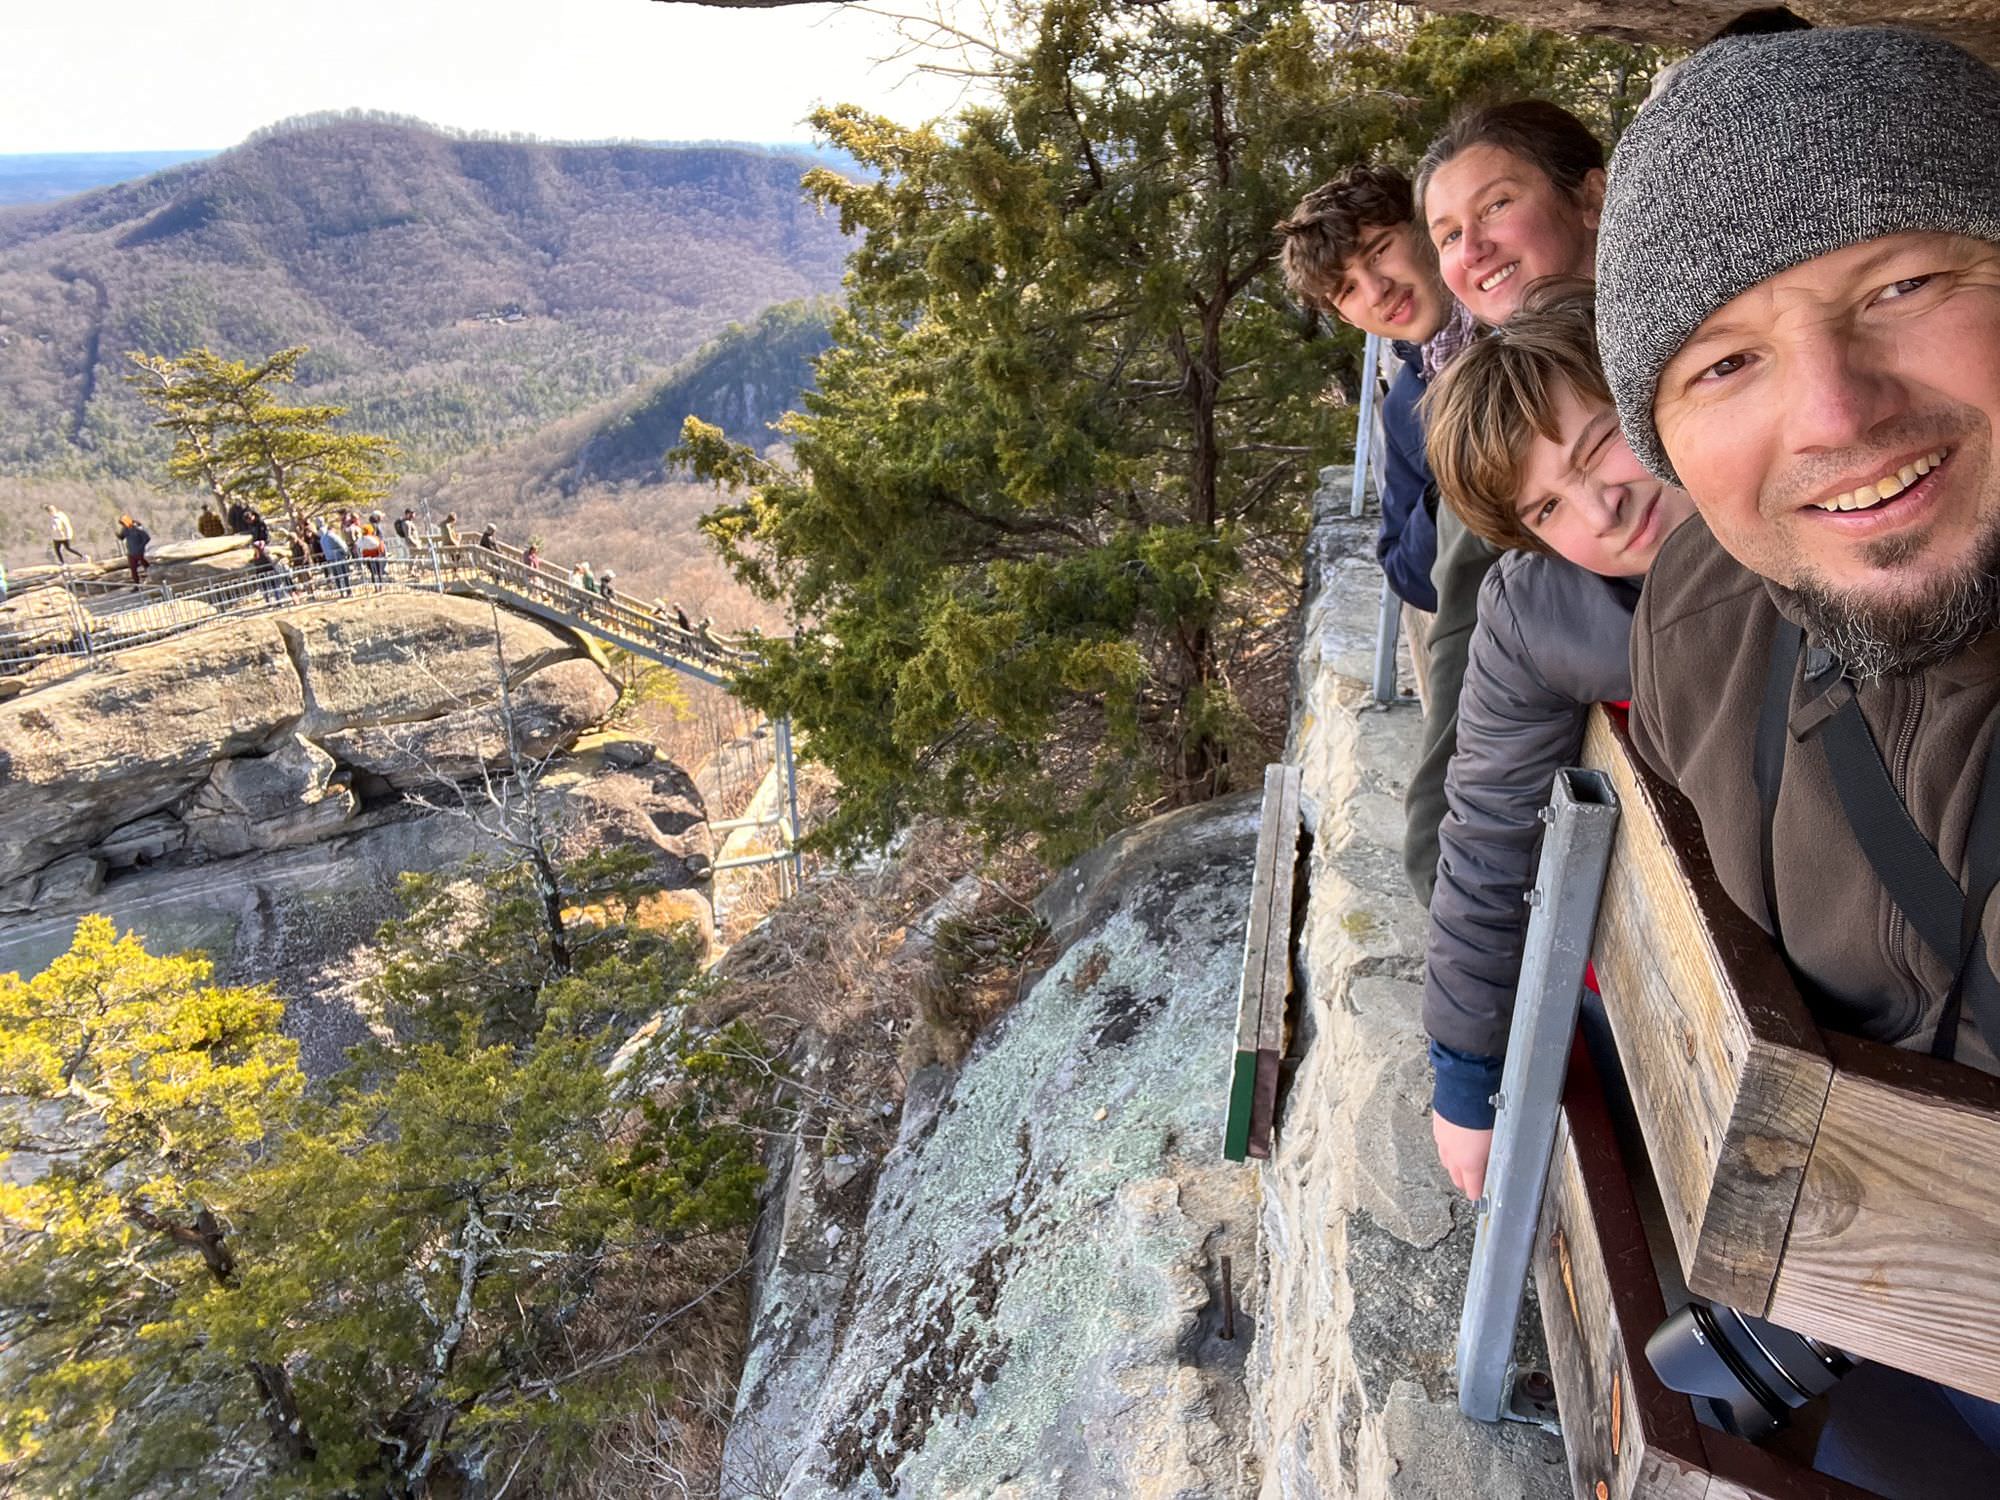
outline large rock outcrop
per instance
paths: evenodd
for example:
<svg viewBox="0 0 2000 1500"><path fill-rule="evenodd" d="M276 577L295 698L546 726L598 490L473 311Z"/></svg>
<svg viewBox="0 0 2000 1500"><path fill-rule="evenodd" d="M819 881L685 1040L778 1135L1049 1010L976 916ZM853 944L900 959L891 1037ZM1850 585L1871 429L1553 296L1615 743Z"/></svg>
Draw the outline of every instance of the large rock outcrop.
<svg viewBox="0 0 2000 1500"><path fill-rule="evenodd" d="M311 841L344 827L361 808L364 788L444 787L509 758L498 707L504 661L520 751L535 760L567 748L612 710L616 690L571 636L479 601L443 594L400 592L304 606L269 616L229 619L102 659L93 667L0 704L0 908L33 909L49 901L47 868L82 858L114 870L178 855L223 856Z"/></svg>
<svg viewBox="0 0 2000 1500"><path fill-rule="evenodd" d="M1424 9L1465 12L1522 22L1561 32L1601 34L1631 41L1649 41L1681 46L1696 45L1754 6L1742 0L1423 0ZM1990 0L1789 0L1790 10L1818 25L1909 25L1935 31L2000 65L2000 18Z"/></svg>
<svg viewBox="0 0 2000 1500"><path fill-rule="evenodd" d="M952 1077L933 1067L912 1078L898 1139L878 1168L799 1145L766 1210L751 1347L725 1463L725 1497L922 1496L924 1500L1223 1499L1255 1493L1245 1454L1244 1359L1256 1321L1256 1297L1240 1293L1255 1212L1253 1173L1221 1159L1222 1065L1230 1043L1259 804L1251 795L1162 817L1125 834L1063 873L1039 899L1060 955ZM1221 1264L1229 1256L1239 1268L1239 1297L1227 1339Z"/></svg>
<svg viewBox="0 0 2000 1500"><path fill-rule="evenodd" d="M306 706L300 677L276 623L262 618L215 626L108 659L101 667L0 705L0 878L19 877L74 852L85 851L120 825L173 805L207 780L218 761L259 752L296 726Z"/></svg>

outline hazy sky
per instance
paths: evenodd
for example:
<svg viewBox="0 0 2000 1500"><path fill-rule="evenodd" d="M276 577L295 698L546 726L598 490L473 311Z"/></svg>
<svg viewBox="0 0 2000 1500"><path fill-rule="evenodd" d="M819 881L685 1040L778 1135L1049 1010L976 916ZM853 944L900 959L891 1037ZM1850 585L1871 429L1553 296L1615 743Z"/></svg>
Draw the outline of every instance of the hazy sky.
<svg viewBox="0 0 2000 1500"><path fill-rule="evenodd" d="M898 48L891 22L835 3L743 10L636 0L4 0L5 89L0 89L0 153L222 147L279 118L321 110L363 107L414 115L437 124L566 138L804 140L802 118L817 102L857 102L900 120L918 121L951 109L959 90L937 78L912 78L907 64L872 65Z"/></svg>

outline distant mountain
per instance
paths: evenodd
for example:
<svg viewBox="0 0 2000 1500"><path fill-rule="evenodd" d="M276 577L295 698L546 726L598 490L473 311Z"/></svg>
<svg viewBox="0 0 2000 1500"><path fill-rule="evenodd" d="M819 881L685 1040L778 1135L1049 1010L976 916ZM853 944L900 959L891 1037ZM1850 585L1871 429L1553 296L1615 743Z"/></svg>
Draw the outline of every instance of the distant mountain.
<svg viewBox="0 0 2000 1500"><path fill-rule="evenodd" d="M418 126L362 118L275 128L226 153L54 204L0 209L0 476L114 480L156 476L163 447L122 382L125 349L171 354L200 343L241 358L300 342L313 346L301 383L313 397L352 406L355 423L396 437L415 472L516 439L668 372L731 323L749 321L770 304L834 292L848 247L836 225L799 194L800 158L764 150L552 145L457 137Z"/></svg>
<svg viewBox="0 0 2000 1500"><path fill-rule="evenodd" d="M119 183L216 154L212 151L148 151L140 152L91 152L0 155L0 207L16 204L51 202L94 188Z"/></svg>
<svg viewBox="0 0 2000 1500"><path fill-rule="evenodd" d="M661 456L679 442L685 418L693 415L723 428L730 437L761 448L775 439L769 425L797 405L813 379L812 361L830 345L830 302L789 303L766 310L753 324L732 326L580 441L559 482L566 491L587 483L656 482L667 478Z"/></svg>

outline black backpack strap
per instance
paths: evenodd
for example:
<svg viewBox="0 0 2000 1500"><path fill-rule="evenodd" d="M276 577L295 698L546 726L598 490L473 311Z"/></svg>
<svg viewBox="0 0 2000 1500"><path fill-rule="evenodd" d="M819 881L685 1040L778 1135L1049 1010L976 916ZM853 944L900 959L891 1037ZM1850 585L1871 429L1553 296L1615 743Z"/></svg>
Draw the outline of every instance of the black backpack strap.
<svg viewBox="0 0 2000 1500"><path fill-rule="evenodd" d="M1961 959L1932 1043L1932 1055L1948 1058L1954 1053L1962 1008L1969 1004L1975 1023L1990 1049L2000 1054L2000 984L1984 941L1983 916L2000 881L2000 731L1990 739L1981 786L1968 832L1967 889L1962 903L1959 939Z"/></svg>
<svg viewBox="0 0 2000 1500"><path fill-rule="evenodd" d="M1990 739L1981 787L1968 832L1968 886L1964 893L1908 814L1844 676L1835 675L1833 688L1797 715L1805 736L1819 736L1844 814L1871 867L1914 930L1954 974L1930 1050L1948 1060L1955 1050L1961 1014L1968 1005L1986 1043L2000 1054L2000 983L1984 941L1983 916L2000 882L2000 731ZM1804 638L1800 628L1782 619L1774 638L1752 769L1760 801L1762 874L1773 937L1782 955L1784 946L1778 913L1774 847L1775 814L1793 722L1789 706ZM1814 681L1828 674L1814 669Z"/></svg>
<svg viewBox="0 0 2000 1500"><path fill-rule="evenodd" d="M1753 758L1753 777L1760 801L1761 827L1760 860L1766 907L1773 940L1781 954L1784 949L1778 905L1774 849L1774 824L1789 738L1788 727L1792 689L1803 640L1801 628L1780 617L1772 643L1766 689L1759 720Z"/></svg>
<svg viewBox="0 0 2000 1500"><path fill-rule="evenodd" d="M1908 922L1948 969L1956 974L1966 953L1961 940L1962 909L1967 904L1957 883L1911 817L1890 776L1850 686L1843 680L1835 690L1846 698L1825 721L1818 734L1837 793L1851 829L1877 875Z"/></svg>

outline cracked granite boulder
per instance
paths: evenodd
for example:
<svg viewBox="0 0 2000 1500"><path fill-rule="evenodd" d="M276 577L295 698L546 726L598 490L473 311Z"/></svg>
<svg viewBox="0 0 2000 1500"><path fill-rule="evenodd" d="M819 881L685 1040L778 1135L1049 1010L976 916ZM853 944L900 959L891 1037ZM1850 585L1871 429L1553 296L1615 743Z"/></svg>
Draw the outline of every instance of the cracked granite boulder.
<svg viewBox="0 0 2000 1500"><path fill-rule="evenodd" d="M749 1357L727 1453L723 1494L731 1498L852 1496L979 1500L1219 1500L1254 1494L1242 1369L1258 1311L1242 1289L1257 1211L1252 1172L1220 1160L1222 1108L1258 814L1254 793L1165 816L1124 834L1062 873L1038 901L1061 955L951 1077L926 1069L912 1080L899 1139L881 1166L864 1216L841 1215L839 1174L796 1172L774 1184ZM1239 1268L1231 1338L1223 1339L1222 1257Z"/></svg>

